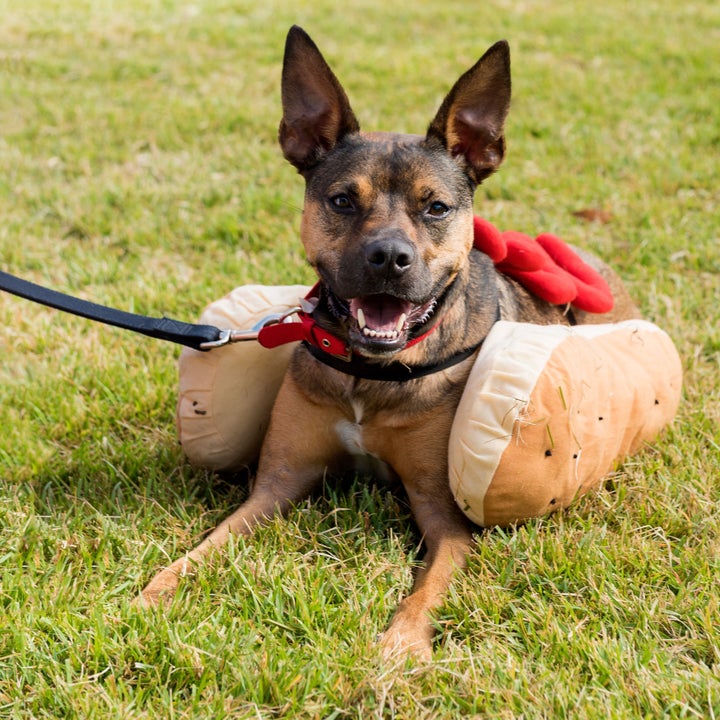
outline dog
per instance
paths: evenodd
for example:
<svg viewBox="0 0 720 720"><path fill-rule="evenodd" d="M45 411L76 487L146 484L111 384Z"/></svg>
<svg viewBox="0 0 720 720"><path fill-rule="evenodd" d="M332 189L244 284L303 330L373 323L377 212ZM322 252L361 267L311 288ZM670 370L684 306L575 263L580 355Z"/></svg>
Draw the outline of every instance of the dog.
<svg viewBox="0 0 720 720"><path fill-rule="evenodd" d="M545 324L619 321L639 314L618 276L596 258L581 254L609 283L615 300L612 312L601 315L555 306L533 296L512 279L497 273L490 258L473 248L473 198L476 187L499 167L505 155L504 125L511 99L510 56L507 41L497 42L455 83L423 136L361 132L345 92L313 41L301 28L292 27L287 37L282 74L282 107L279 140L284 156L304 177L306 189L300 236L309 262L317 273L320 291L311 315L316 325L349 347L349 357L335 357L303 342L295 350L277 398L249 498L193 550L157 574L141 593L140 603L153 606L174 593L180 577L192 572L211 551L221 550L231 535L250 535L258 525L308 496L329 470L346 468L351 455L367 455L381 461L402 484L427 552L410 594L401 601L381 639L384 656L430 658L433 638L432 613L442 602L455 571L464 568L473 544L473 527L455 503L448 481L448 440L455 411L479 346L498 319Z"/></svg>

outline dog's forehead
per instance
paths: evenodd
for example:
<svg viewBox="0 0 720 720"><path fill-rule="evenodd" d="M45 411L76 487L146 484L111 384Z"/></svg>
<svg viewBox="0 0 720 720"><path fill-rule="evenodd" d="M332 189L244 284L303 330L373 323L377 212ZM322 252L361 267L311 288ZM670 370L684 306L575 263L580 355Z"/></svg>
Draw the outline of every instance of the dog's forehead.
<svg viewBox="0 0 720 720"><path fill-rule="evenodd" d="M468 178L446 150L427 144L425 136L382 132L357 133L345 139L319 164L309 181L317 190L331 186L338 189L343 183L348 182L379 191L408 191L412 188L435 188L441 192L466 194L468 187Z"/></svg>
<svg viewBox="0 0 720 720"><path fill-rule="evenodd" d="M389 149L395 146L405 146L420 145L425 138L421 135L378 131L372 132L360 132L359 137Z"/></svg>

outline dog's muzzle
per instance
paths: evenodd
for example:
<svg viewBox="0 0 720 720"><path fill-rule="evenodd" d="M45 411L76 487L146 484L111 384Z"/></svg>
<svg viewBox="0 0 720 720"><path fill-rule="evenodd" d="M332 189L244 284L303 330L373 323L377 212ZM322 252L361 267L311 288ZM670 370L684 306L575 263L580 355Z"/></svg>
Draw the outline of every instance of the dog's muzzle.
<svg viewBox="0 0 720 720"><path fill-rule="evenodd" d="M358 247L338 274L326 284L329 310L343 325L353 349L362 354L386 356L400 351L415 337L423 333L423 327L434 314L438 301L430 272L421 260L414 245L402 232L394 231L377 235Z"/></svg>

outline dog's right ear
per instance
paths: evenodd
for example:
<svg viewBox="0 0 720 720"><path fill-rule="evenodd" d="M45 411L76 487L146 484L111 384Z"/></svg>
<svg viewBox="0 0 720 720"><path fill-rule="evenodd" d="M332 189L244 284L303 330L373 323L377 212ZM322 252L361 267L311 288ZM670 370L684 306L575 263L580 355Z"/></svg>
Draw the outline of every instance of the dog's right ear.
<svg viewBox="0 0 720 720"><path fill-rule="evenodd" d="M282 76L282 96L283 116L279 129L279 139L284 155L301 173L309 169L346 134L359 131L359 126L344 90L310 37L299 26L293 26L287 35Z"/></svg>

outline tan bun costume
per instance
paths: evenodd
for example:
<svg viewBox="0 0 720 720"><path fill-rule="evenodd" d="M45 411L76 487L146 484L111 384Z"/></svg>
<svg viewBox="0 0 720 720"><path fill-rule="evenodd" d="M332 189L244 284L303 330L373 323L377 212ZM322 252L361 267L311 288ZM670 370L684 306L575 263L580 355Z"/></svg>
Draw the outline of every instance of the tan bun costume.
<svg viewBox="0 0 720 720"><path fill-rule="evenodd" d="M456 501L469 518L481 526L508 525L567 507L574 498L593 488L626 457L657 436L675 416L681 395L682 371L677 351L667 334L648 321L632 320L614 324L573 326L542 326L501 321L496 323L481 348L457 411L449 443L449 479ZM184 348L179 361L180 380L177 422L181 445L192 464L216 470L236 469L256 461L274 401L295 344L269 350L250 340L203 353ZM267 315L294 307L309 288L301 286L242 286L211 305L202 313L201 322L225 328L249 328Z"/></svg>

